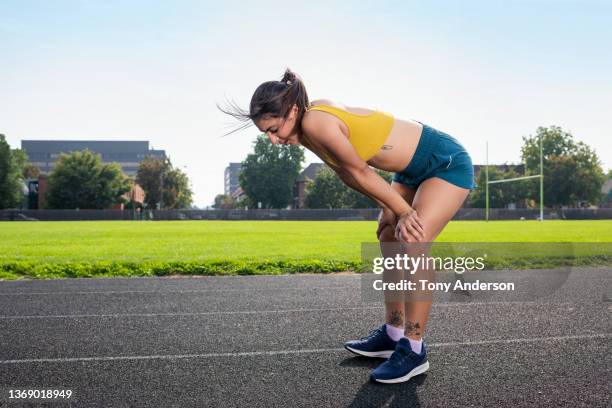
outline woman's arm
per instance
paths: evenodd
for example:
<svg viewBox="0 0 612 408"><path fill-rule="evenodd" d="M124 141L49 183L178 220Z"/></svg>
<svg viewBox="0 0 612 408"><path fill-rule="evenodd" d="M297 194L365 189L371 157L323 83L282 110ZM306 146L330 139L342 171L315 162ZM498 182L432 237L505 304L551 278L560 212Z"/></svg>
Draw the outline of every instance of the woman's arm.
<svg viewBox="0 0 612 408"><path fill-rule="evenodd" d="M414 211L410 205L406 201L396 190L392 188L390 184L377 173L368 166L361 174L357 174L341 169L337 174L347 185L376 201L381 208L391 210L399 217L407 213Z"/></svg>
<svg viewBox="0 0 612 408"><path fill-rule="evenodd" d="M314 116L328 114L320 112L309 112L302 121L302 129L308 139L315 145L324 151L318 152L322 156L331 156L337 164L330 166L346 184L376 201L382 207L387 207L399 216L414 211L410 206L396 190L372 169L368 165L357 153L349 141L342 133L334 121L324 120L325 116Z"/></svg>
<svg viewBox="0 0 612 408"><path fill-rule="evenodd" d="M346 185L368 197L376 202L378 206L384 209L388 209L388 207L382 202L360 186L357 182L351 175L346 173L342 171L342 169L326 160L323 160L340 178Z"/></svg>

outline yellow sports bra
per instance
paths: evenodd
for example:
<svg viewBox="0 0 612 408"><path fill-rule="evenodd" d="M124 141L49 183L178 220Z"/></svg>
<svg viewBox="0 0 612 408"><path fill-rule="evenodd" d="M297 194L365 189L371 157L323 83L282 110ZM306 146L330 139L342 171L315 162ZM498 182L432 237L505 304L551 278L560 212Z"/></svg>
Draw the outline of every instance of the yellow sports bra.
<svg viewBox="0 0 612 408"><path fill-rule="evenodd" d="M316 110L327 112L339 118L347 126L349 133L349 140L360 157L365 161L369 160L378 153L390 133L394 123L394 119L391 114L377 110L368 114L358 114L346 111L339 108L327 105L310 105L306 111Z"/></svg>

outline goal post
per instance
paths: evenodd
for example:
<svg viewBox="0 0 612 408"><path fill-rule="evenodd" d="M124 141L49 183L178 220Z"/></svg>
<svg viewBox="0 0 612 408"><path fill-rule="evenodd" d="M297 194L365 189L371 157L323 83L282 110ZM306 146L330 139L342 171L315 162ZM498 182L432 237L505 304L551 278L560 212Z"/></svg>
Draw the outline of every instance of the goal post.
<svg viewBox="0 0 612 408"><path fill-rule="evenodd" d="M536 175L527 176L496 180L489 181L489 174L488 169L489 165L488 160L488 140L486 143L486 148L485 181L485 218L488 223L489 220L489 185L494 184L518 181L523 180L538 178L540 179L540 198L539 202L540 212L539 220L544 221L543 211L544 207L543 172L543 147L542 136L540 136L539 144L540 162L540 173Z"/></svg>

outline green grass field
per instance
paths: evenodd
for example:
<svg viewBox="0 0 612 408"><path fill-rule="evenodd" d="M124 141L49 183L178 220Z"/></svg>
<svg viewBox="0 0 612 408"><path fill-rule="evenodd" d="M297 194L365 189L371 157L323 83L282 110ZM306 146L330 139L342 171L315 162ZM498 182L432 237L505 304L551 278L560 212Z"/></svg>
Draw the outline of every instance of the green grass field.
<svg viewBox="0 0 612 408"><path fill-rule="evenodd" d="M360 261L361 242L375 242L376 222L248 221L185 221L151 222L106 221L102 222L0 222L0 278L13 279L23 276L38 278L85 276L192 274L239 274L262 273L329 272L351 269ZM451 222L439 237L436 242L591 242L612 243L612 220L598 221L498 221L494 222L472 221ZM596 245L581 254L588 264L607 262L607 250L611 245Z"/></svg>

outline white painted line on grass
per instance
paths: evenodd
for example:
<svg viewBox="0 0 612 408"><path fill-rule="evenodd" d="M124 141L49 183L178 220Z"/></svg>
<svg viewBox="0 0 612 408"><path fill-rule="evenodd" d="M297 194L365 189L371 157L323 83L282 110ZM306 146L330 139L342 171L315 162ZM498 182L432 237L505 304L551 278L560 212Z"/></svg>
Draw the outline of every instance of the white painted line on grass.
<svg viewBox="0 0 612 408"><path fill-rule="evenodd" d="M288 355L346 351L345 348L321 348L317 349L287 350L265 351L239 352L174 355L123 356L93 357L61 358L26 359L16 360L0 360L0 364L13 364L54 362L60 363L69 362L104 361L137 360L168 359L207 358L229 357L262 356ZM577 335L531 338L506 339L442 343L433 343L427 346L431 348L443 347L472 346L495 344L546 342L602 338L603 339L612 337L612 333L600 333L602 334Z"/></svg>

